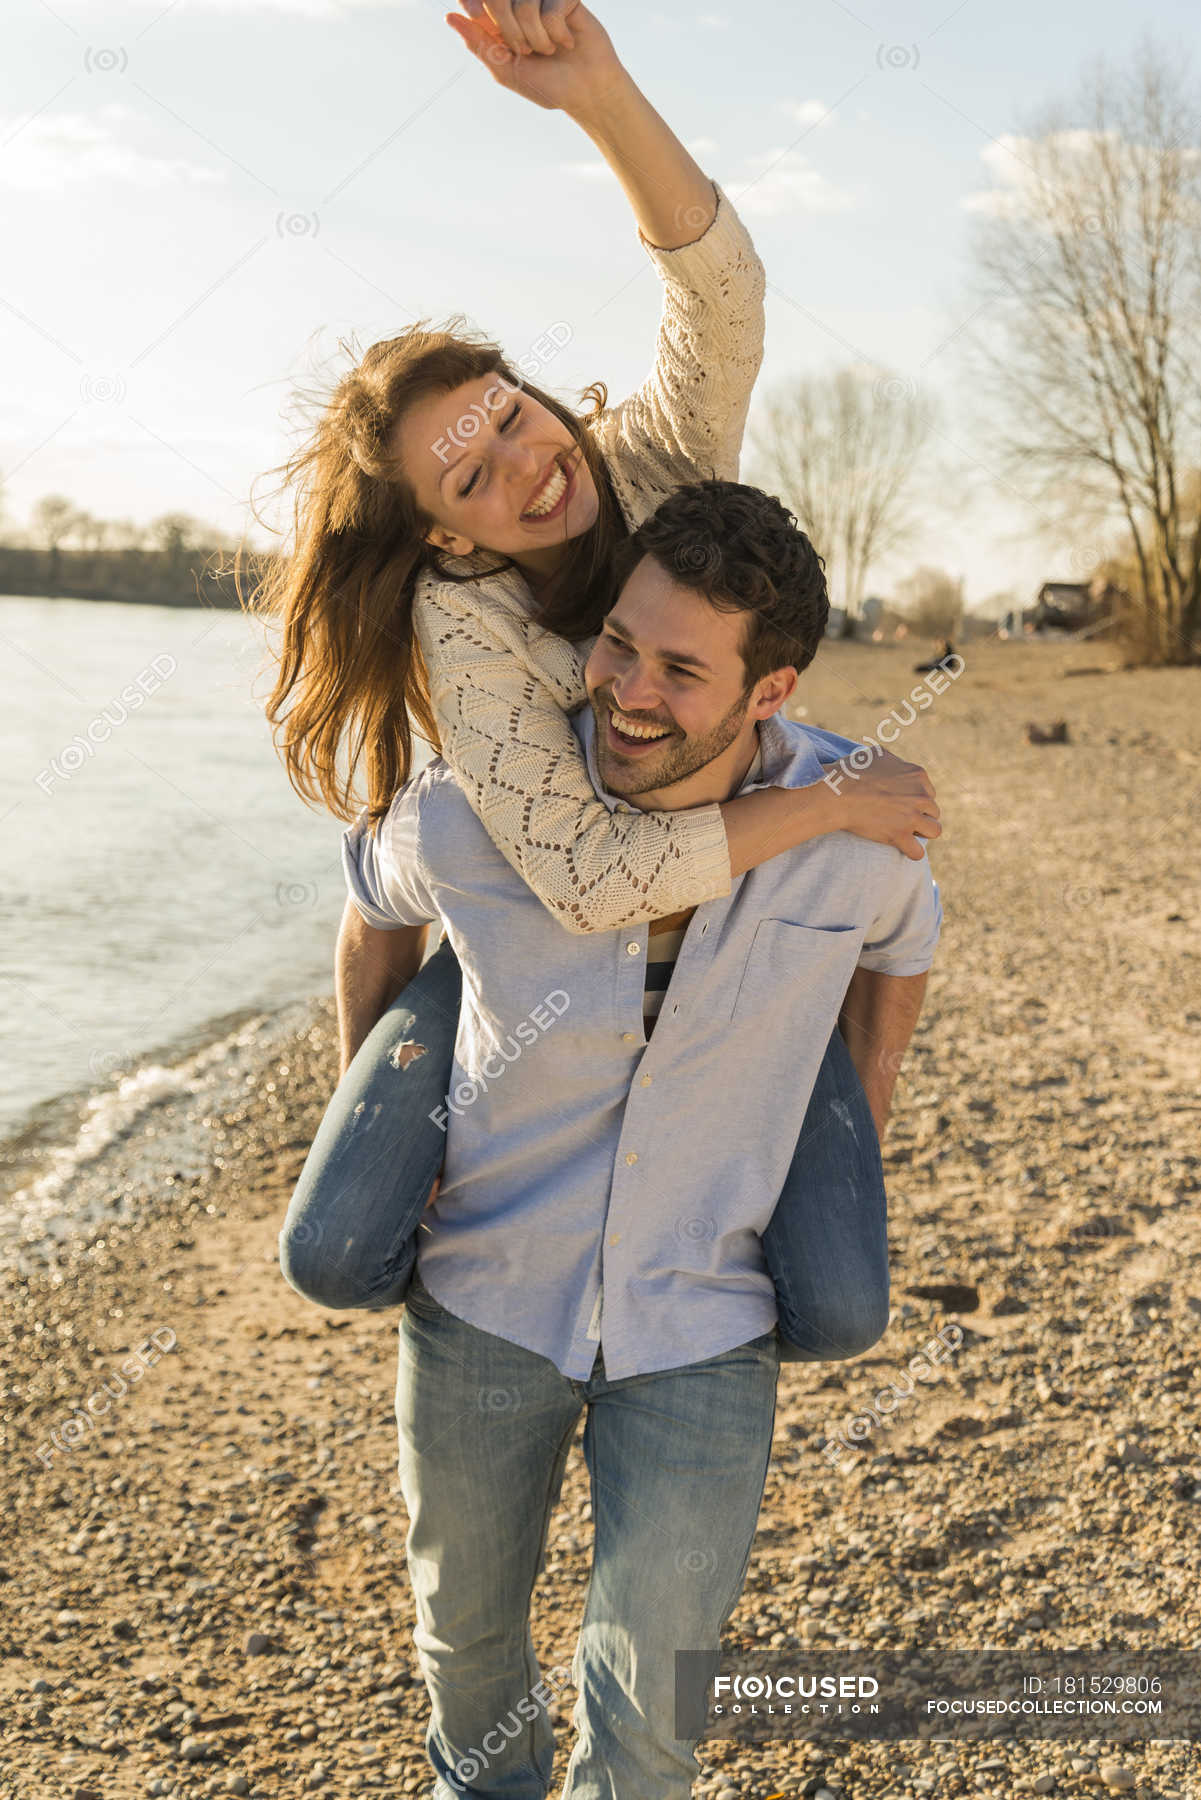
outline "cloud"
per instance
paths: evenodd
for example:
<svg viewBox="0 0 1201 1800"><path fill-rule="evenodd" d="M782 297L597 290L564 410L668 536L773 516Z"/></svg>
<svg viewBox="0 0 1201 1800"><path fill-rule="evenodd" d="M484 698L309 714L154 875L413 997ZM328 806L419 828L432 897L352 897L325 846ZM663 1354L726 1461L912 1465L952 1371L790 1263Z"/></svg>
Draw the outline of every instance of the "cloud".
<svg viewBox="0 0 1201 1800"><path fill-rule="evenodd" d="M763 217L792 213L825 214L849 210L857 204L855 197L835 186L799 152L794 150L772 150L748 159L748 173L723 184L739 211L745 214Z"/></svg>
<svg viewBox="0 0 1201 1800"><path fill-rule="evenodd" d="M831 122L835 116L833 111L824 101L817 99L810 99L800 102L785 102L786 108L799 123L812 127L825 122Z"/></svg>
<svg viewBox="0 0 1201 1800"><path fill-rule="evenodd" d="M38 116L23 126L16 124L0 161L0 186L27 191L58 191L67 183L112 182L157 189L182 180L199 184L223 182L225 172L181 159L159 157L129 142L128 124L137 117L120 106L106 106L94 114L64 113ZM7 127L0 122L0 137Z"/></svg>
<svg viewBox="0 0 1201 1800"><path fill-rule="evenodd" d="M1047 205L1040 174L1068 205L1083 204L1086 210L1095 196L1095 159L1103 143L1131 178L1137 162L1150 151L1120 138L1117 132L1100 133L1083 127L1053 132L1036 139L1006 133L980 151L981 160L994 183L991 187L965 195L960 203L962 210L987 217L1009 219L1046 217ZM1194 168L1201 159L1201 152L1194 148L1181 153Z"/></svg>

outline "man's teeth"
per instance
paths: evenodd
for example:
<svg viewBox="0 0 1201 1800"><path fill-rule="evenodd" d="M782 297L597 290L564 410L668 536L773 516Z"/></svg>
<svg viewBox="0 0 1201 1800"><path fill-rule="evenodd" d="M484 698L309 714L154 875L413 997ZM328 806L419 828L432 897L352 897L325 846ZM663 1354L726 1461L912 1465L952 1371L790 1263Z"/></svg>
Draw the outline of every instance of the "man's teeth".
<svg viewBox="0 0 1201 1800"><path fill-rule="evenodd" d="M547 481L539 492L536 498L525 510L521 517L535 517L545 515L557 505L567 487L567 476L556 462Z"/></svg>
<svg viewBox="0 0 1201 1800"><path fill-rule="evenodd" d="M656 739L669 734L669 728L642 724L628 719L611 707L610 714L615 729L623 735L641 739Z"/></svg>

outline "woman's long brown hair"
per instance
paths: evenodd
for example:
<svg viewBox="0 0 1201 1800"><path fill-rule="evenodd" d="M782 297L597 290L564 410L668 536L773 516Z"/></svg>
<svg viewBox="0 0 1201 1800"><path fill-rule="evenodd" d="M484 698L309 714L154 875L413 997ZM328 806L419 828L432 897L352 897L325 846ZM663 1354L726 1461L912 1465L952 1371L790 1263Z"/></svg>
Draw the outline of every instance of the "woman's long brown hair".
<svg viewBox="0 0 1201 1800"><path fill-rule="evenodd" d="M589 411L581 416L513 372L499 347L456 319L437 329L423 323L372 346L338 383L306 440L279 470L280 491L294 492L292 546L288 555L252 560L258 583L243 603L278 626L277 667L265 709L292 786L311 805L320 801L345 821L357 814L356 776L364 770L369 821L374 827L411 771L414 733L439 747L427 676L414 632L413 603L418 575L428 565L447 580L474 580L512 566L509 558L476 552L471 574L452 574L424 538L432 524L388 450L398 419L414 401L493 373L523 388L568 427L585 455L601 501L597 522L569 544L562 566L541 594L533 617L544 627L576 642L596 631L610 602L614 553L627 531L590 424L607 402L602 383L586 390Z"/></svg>

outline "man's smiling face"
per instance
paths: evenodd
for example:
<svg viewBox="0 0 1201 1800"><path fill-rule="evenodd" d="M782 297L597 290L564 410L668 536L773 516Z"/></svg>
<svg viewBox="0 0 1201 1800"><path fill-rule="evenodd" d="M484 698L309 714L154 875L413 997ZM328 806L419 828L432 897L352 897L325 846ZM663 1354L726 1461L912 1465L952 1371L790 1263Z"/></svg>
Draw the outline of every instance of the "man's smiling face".
<svg viewBox="0 0 1201 1800"><path fill-rule="evenodd" d="M674 581L654 557L642 557L609 614L585 669L585 680L597 727L596 752L601 780L610 792L628 797L653 795L678 785L727 754L732 772L745 749L747 762L753 754L757 721L776 711L795 683L795 670L766 677L748 692L742 646L750 620L744 611L719 611L701 594Z"/></svg>

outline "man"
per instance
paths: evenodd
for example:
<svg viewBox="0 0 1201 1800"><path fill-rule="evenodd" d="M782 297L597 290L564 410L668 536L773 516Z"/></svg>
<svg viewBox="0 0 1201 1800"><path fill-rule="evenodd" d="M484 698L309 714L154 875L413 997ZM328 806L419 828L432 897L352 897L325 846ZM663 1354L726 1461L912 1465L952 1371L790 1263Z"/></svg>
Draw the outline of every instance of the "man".
<svg viewBox="0 0 1201 1800"><path fill-rule="evenodd" d="M840 1012L880 1130L937 939L941 910L926 861L838 832L739 877L730 894L665 925L586 935L566 933L495 848L446 766L437 761L400 793L376 838L356 824L344 840L351 894L369 925L383 929L442 921L462 965L464 994L443 1176L402 1322L397 1406L418 1654L433 1704L427 1743L440 1800L459 1794L543 1800L554 1754L529 1629L529 1603L567 1453L581 1410L595 1526L593 1567L573 1672L580 1698L564 1800L686 1797L696 1770L693 1742L674 1738L675 1651L715 1651L745 1578L770 1453L778 1362L775 1297L761 1242L788 1169L826 1045ZM609 807L680 807L724 800L756 782L806 786L855 745L778 717L823 634L828 604L819 557L778 501L737 483L707 482L673 495L630 541L626 579L587 665L590 705L575 722L600 799Z"/></svg>

